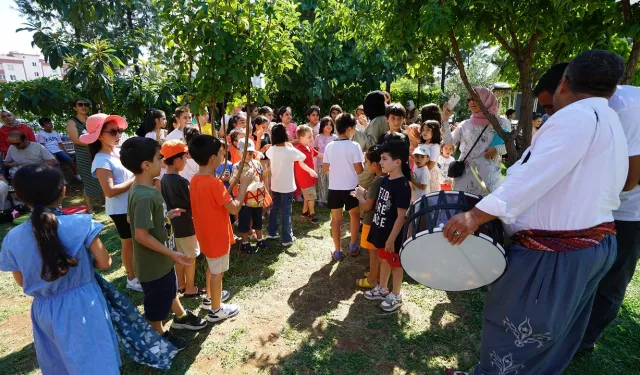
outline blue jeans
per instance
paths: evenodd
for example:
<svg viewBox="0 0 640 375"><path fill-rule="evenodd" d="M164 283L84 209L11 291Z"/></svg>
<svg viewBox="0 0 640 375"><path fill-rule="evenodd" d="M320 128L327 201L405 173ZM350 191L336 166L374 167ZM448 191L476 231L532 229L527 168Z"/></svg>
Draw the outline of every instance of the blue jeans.
<svg viewBox="0 0 640 375"><path fill-rule="evenodd" d="M273 191L272 193L273 203L269 217L268 229L268 233L271 237L277 235L278 223L278 218L281 214L282 224L282 242L291 242L293 237L291 219L293 193L280 193Z"/></svg>

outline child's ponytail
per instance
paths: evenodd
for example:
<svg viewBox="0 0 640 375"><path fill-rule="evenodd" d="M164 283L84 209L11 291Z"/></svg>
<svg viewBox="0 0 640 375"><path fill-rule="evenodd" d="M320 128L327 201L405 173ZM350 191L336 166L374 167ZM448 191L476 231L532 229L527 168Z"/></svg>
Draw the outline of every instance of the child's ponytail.
<svg viewBox="0 0 640 375"><path fill-rule="evenodd" d="M41 278L46 281L54 281L67 273L70 267L76 266L78 262L67 254L57 234L58 222L55 214L45 211L45 207L56 202L62 194L64 186L64 182L61 172L53 167L42 165L30 165L19 168L14 177L13 184L18 198L33 208L30 218L34 234L42 260Z"/></svg>

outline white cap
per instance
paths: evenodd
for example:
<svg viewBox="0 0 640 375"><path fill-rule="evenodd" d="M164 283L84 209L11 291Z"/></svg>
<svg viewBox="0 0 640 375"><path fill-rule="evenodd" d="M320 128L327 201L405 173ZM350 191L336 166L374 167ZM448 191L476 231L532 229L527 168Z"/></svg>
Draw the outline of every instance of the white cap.
<svg viewBox="0 0 640 375"><path fill-rule="evenodd" d="M425 145L419 145L414 149L413 154L414 155L420 155L429 156L429 153Z"/></svg>
<svg viewBox="0 0 640 375"><path fill-rule="evenodd" d="M243 137L238 140L238 146L239 152L244 152L245 146L245 138ZM252 139L248 139L248 146L247 151L250 152L256 152L254 143Z"/></svg>

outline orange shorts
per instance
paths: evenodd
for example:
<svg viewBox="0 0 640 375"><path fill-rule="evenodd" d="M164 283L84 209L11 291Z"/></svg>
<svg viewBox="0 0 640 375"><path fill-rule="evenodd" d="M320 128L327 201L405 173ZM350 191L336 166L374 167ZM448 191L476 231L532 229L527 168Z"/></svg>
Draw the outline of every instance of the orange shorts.
<svg viewBox="0 0 640 375"><path fill-rule="evenodd" d="M362 226L361 239L360 247L363 248L373 251L376 250L376 246L375 246L367 241L368 236L370 232L371 226L369 225L363 224Z"/></svg>
<svg viewBox="0 0 640 375"><path fill-rule="evenodd" d="M398 253L393 253L387 252L384 248L382 249L378 249L378 255L379 259L383 259L387 261L392 268L402 268L399 255Z"/></svg>

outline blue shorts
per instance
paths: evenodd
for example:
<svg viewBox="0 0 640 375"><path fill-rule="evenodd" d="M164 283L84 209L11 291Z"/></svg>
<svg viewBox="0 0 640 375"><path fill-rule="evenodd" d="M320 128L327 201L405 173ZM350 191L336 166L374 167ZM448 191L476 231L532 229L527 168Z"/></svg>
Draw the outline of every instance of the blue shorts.
<svg viewBox="0 0 640 375"><path fill-rule="evenodd" d="M59 162L61 164L69 163L73 162L73 160L66 152L60 151L53 153L53 154Z"/></svg>

